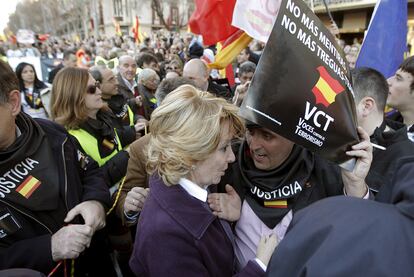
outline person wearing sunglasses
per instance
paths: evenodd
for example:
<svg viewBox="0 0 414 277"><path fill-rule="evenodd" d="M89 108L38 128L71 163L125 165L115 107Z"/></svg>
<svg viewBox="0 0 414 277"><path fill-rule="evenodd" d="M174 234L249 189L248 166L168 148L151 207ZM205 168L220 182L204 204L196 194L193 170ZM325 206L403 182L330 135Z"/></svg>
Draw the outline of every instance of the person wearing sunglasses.
<svg viewBox="0 0 414 277"><path fill-rule="evenodd" d="M86 69L74 68L66 68L59 72L56 76L52 90L51 107L51 116L53 120L62 125L76 138L82 148L92 159L96 161L103 170L105 179L109 187L113 186L125 176L129 155L127 151L123 150L123 145L128 145L133 141L127 141L116 132L113 125L112 120L113 115L103 101L99 84Z"/></svg>

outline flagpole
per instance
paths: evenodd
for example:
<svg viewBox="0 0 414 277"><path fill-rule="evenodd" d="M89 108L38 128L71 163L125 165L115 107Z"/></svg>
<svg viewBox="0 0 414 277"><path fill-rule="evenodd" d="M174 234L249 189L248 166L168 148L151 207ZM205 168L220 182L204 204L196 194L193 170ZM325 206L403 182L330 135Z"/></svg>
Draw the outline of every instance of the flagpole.
<svg viewBox="0 0 414 277"><path fill-rule="evenodd" d="M327 13L330 19L332 26L333 29L338 29L336 22L335 22L331 13L328 7L328 5L326 1L327 0L323 0L324 5ZM337 34L335 34L335 37L337 37ZM313 3L313 0L312 1Z"/></svg>

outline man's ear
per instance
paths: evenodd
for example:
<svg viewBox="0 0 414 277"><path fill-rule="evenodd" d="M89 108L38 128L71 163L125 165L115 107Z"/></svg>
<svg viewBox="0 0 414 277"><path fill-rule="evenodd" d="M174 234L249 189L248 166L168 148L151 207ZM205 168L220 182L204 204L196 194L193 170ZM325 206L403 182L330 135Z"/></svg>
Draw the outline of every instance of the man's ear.
<svg viewBox="0 0 414 277"><path fill-rule="evenodd" d="M376 110L376 104L375 100L371 97L367 96L368 97L364 97L361 101L362 111L363 115L368 115L374 111Z"/></svg>
<svg viewBox="0 0 414 277"><path fill-rule="evenodd" d="M15 116L16 116L20 113L21 109L21 96L19 91L18 90L14 90L9 93L8 102L11 106L12 115Z"/></svg>

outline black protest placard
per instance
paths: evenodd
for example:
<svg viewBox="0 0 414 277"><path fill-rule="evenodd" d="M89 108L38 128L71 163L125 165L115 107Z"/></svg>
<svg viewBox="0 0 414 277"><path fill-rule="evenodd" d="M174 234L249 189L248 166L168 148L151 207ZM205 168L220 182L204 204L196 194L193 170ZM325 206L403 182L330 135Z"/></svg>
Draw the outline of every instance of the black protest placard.
<svg viewBox="0 0 414 277"><path fill-rule="evenodd" d="M356 126L356 115L350 78L350 72L342 50L337 44L334 37L318 18L307 6L302 0L283 0L280 9L278 16L255 73L247 95L241 107L241 115L245 118L271 130L294 142L311 150L336 163L341 163L350 159L345 153L351 146L359 141Z"/></svg>

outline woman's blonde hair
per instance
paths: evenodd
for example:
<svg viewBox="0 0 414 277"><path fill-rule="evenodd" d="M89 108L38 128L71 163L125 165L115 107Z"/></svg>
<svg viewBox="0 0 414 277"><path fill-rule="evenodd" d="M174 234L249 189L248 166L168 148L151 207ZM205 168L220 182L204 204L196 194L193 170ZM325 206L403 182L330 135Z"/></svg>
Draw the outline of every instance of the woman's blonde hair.
<svg viewBox="0 0 414 277"><path fill-rule="evenodd" d="M147 151L148 158L147 165L147 170L149 174L157 173L163 180L165 184L170 185L177 184L180 178L188 176L193 166L196 162L205 160L208 156L216 150L219 144L222 130L224 124L228 123L230 127L229 131L236 137L242 137L244 133L244 122L237 114L239 108L221 98L218 98L207 92L203 92L190 85L183 85L167 95L162 104L152 113L149 127L151 131L150 136L150 140Z"/></svg>
<svg viewBox="0 0 414 277"><path fill-rule="evenodd" d="M58 123L64 126L68 129L77 129L81 123L85 121L88 117L88 111L85 103L85 99L89 77L89 72L85 69L71 67L67 67L59 71L54 80L51 94L51 118Z"/></svg>

